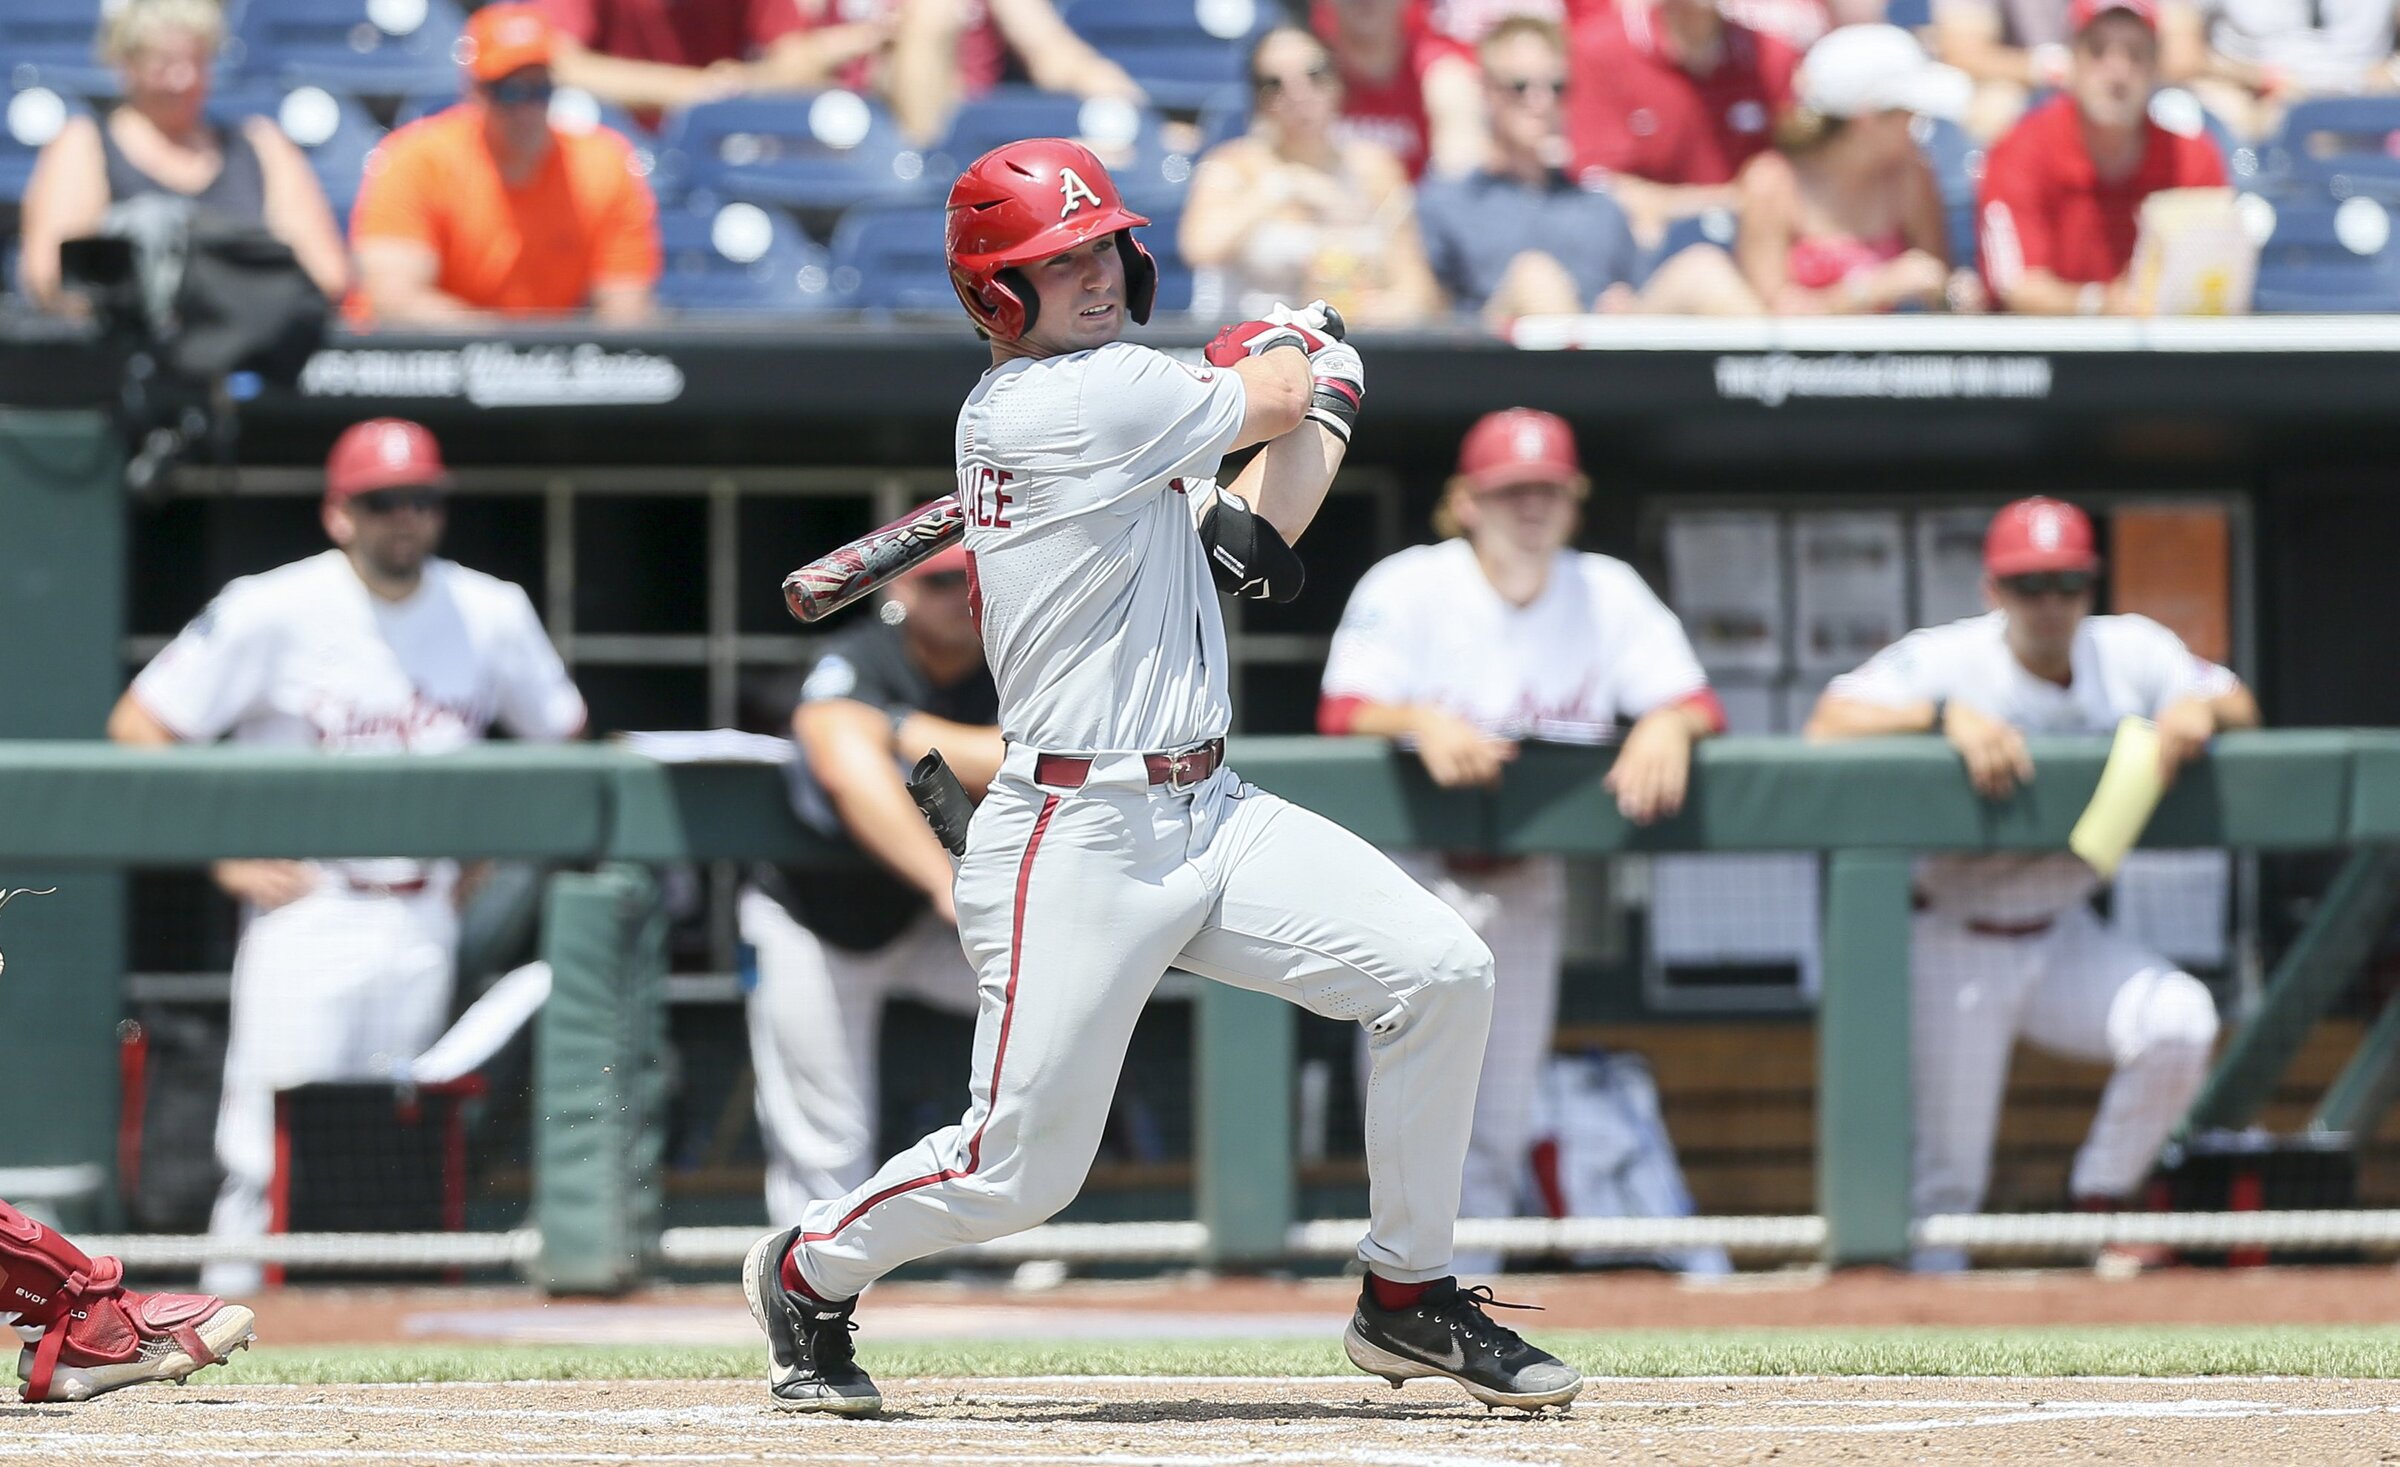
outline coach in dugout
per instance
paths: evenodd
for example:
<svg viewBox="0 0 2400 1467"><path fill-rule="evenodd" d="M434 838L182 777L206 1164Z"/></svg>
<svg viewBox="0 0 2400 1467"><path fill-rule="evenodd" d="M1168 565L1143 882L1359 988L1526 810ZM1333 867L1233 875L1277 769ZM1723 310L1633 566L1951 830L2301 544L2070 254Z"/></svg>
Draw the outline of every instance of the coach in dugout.
<svg viewBox="0 0 2400 1467"><path fill-rule="evenodd" d="M2011 1052L2019 1036L2060 1055L2115 1067L2069 1179L2072 1204L2081 1210L2114 1210L2136 1191L2202 1084L2219 1025L2210 994L2197 979L2103 923L2089 904L2101 881L2077 855L1940 855L1917 862L1911 948L1914 1115L1913 1211L1919 1216L1977 1212L1984 1200ZM2256 701L2230 671L2193 654L2170 629L2139 615L2093 615L2100 566L2091 520L2077 507L2039 496L2003 507L1987 532L1984 560L1987 615L1915 631L1827 687L1805 731L1815 741L1937 731L1959 752L1975 790L1998 801L2035 776L2024 734L2109 733L2127 716L2155 719L2164 774L2199 755L2217 730L2257 726ZM1961 1267L1961 1256L1919 1254L1926 1270Z"/></svg>
<svg viewBox="0 0 2400 1467"><path fill-rule="evenodd" d="M1623 741L1606 783L1626 819L1641 825L1675 814L1683 802L1694 742L1724 730L1723 712L1678 620L1627 562L1570 548L1588 489L1569 424L1547 412L1515 407L1486 415L1470 429L1436 523L1451 539L1401 551L1371 568L1354 591L1331 645L1317 717L1322 734L1382 735L1412 747L1436 785L1496 787L1523 740L1593 744ZM1514 1217L1532 1129L1537 1078L1553 1047L1565 918L1565 869L1558 856L1492 857L1470 852L1407 852L1393 855L1404 870L1463 916L1494 953L1496 987L1461 1196L1461 1217ZM1457 1272L1497 1272L1498 1257L1459 1254Z"/></svg>
<svg viewBox="0 0 2400 1467"><path fill-rule="evenodd" d="M2065 92L2033 110L1992 148L1980 187L1978 223L1983 271L1994 300L2011 312L2030 314L2136 314L2146 310L2126 283L2136 244L2142 201L2161 189L2225 186L2226 168L2208 136L2182 137L2153 122L2147 113L2161 74L2156 0L2072 0L2073 37Z"/></svg>
<svg viewBox="0 0 2400 1467"><path fill-rule="evenodd" d="M789 777L796 812L811 829L856 849L866 860L853 868L760 869L738 905L740 933L757 954L757 981L748 1005L757 1112L767 1153L766 1204L772 1226L791 1226L812 1200L840 1197L870 1176L876 1163L877 1046L884 1005L898 997L966 1016L977 1012L977 979L961 948L952 901L952 862L906 790L903 771L937 745L973 796L980 798L1002 759L995 690L971 607L966 551L953 545L892 584L878 615L833 639L804 682L789 724L800 753Z"/></svg>
<svg viewBox="0 0 2400 1467"><path fill-rule="evenodd" d="M416 423L383 418L354 425L338 439L327 462L321 520L336 549L231 582L140 674L109 716L109 738L133 746L217 741L345 754L442 754L480 741L495 719L521 740L564 741L581 733L587 711L522 588L436 556L450 480L432 434ZM242 903L243 927L233 966L230 1034L215 1145L226 1175L210 1221L212 1240L237 1241L265 1233L275 1164L274 1093L311 1082L385 1078L435 1040L449 1016L457 931L455 861L369 860L223 860L211 868L218 885ZM210 1294L249 1294L262 1283L257 1264L217 1261L202 1273Z"/></svg>

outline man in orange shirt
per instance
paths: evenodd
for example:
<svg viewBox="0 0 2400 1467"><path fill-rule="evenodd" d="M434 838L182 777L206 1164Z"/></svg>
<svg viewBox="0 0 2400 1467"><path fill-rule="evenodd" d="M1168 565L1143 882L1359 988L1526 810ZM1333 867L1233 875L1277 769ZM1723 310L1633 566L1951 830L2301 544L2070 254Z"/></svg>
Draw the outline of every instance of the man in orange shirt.
<svg viewBox="0 0 2400 1467"><path fill-rule="evenodd" d="M348 311L354 323L441 328L487 323L496 318L589 311L596 321L617 324L647 320L661 260L653 197L624 138L604 128L578 134L552 129L547 113L558 34L535 4L507 3L480 9L469 22L461 53L470 91L466 101L393 133L371 158L351 227L361 280Z"/></svg>

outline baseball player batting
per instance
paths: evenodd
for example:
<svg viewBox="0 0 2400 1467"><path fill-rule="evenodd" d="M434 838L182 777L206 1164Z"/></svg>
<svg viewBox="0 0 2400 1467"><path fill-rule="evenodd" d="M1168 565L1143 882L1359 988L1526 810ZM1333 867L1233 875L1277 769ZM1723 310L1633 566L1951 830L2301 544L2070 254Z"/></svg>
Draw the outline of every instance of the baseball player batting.
<svg viewBox="0 0 2400 1467"><path fill-rule="evenodd" d="M1010 143L979 158L950 190L945 241L954 284L993 358L956 424L956 457L972 597L998 694L1006 757L974 819L953 888L961 943L980 980L970 1100L960 1123L924 1138L846 1196L812 1204L799 1225L761 1238L744 1263L744 1293L769 1342L773 1399L789 1409L864 1415L882 1398L852 1353L853 1310L862 1289L908 1260L1038 1225L1074 1198L1094 1157L1135 1019L1170 965L1366 1025L1372 1059L1366 1126L1371 1223L1359 1252L1369 1271L1343 1342L1352 1362L1391 1381L1447 1377L1490 1406L1564 1407L1582 1387L1580 1374L1488 1318L1489 1290L1461 1290L1451 1275L1452 1234L1494 979L1490 952L1461 919L1366 843L1326 819L1241 783L1224 764L1228 661L1217 588L1288 597L1299 583L1295 541L1322 504L1364 395L1359 352L1321 332L1322 316L1284 309L1225 329L1197 367L1117 339L1149 316L1158 274L1112 181L1090 151L1061 139ZM1227 487L1213 481L1225 453L1266 445Z"/></svg>
<svg viewBox="0 0 2400 1467"><path fill-rule="evenodd" d="M1981 1209L2013 1046L2020 1035L2051 1052L2115 1067L2069 1180L2073 1203L2085 1209L2112 1210L2137 1189L2202 1084L2219 1023L2207 988L2166 959L2104 925L2088 904L2101 881L2078 856L1940 855L1918 862L1911 959L1915 1119L1913 1202L1917 1216ZM2156 719L2165 774L2201 752L2215 731L2258 724L2256 701L2230 671L2191 653L2172 631L2140 615L2091 615L2100 566L2091 521L2075 506L2038 496L2004 506L1988 530L1984 555L1987 615L1914 631L1827 687L1806 729L1812 739L1938 731L1957 749L1979 794L2002 799L2035 774L2022 733L2105 733L2129 715ZM1920 1254L1919 1268L1961 1267L1961 1256Z"/></svg>

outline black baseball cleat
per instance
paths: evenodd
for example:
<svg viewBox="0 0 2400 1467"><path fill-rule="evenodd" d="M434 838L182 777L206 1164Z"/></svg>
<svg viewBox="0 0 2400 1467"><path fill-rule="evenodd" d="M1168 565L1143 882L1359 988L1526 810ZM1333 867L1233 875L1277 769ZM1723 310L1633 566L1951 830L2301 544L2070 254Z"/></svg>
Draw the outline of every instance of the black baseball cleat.
<svg viewBox="0 0 2400 1467"><path fill-rule="evenodd" d="M1484 1307L1535 1308L1496 1301L1488 1287L1461 1290L1453 1277L1435 1281L1415 1305L1393 1311L1376 1304L1370 1283L1362 1285L1360 1300L1344 1336L1345 1353L1354 1365L1399 1387L1409 1378L1451 1378L1487 1407L1511 1407L1534 1413L1555 1405L1564 1412L1585 1383L1580 1372L1491 1320Z"/></svg>
<svg viewBox="0 0 2400 1467"><path fill-rule="evenodd" d="M876 1415L883 1400L873 1381L856 1363L851 1335L859 1327L851 1320L856 1298L825 1306L783 1286L779 1267L800 1229L796 1227L758 1239L745 1259L742 1283L751 1314L768 1339L770 1361L769 1386L777 1408L852 1416Z"/></svg>

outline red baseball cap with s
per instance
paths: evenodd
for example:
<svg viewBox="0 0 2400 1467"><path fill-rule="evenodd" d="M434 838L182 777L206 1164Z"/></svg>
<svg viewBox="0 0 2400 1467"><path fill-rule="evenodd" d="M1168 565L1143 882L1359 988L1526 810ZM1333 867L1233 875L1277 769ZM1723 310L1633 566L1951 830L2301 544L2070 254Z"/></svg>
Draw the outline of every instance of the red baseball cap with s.
<svg viewBox="0 0 2400 1467"><path fill-rule="evenodd" d="M2070 8L2070 29L2073 34L2079 35L2103 15L2115 11L2123 11L2155 31L2158 21L2156 0L2072 0Z"/></svg>
<svg viewBox="0 0 2400 1467"><path fill-rule="evenodd" d="M2037 496L2010 503L1996 514L1987 532L1983 559L1987 573L1997 577L2052 571L2095 570L2099 564L2093 528L2088 516L2076 506L2052 498Z"/></svg>
<svg viewBox="0 0 2400 1467"><path fill-rule="evenodd" d="M1487 414L1472 426L1462 442L1458 472L1474 492L1481 493L1520 483L1571 483L1583 477L1572 431L1564 420L1550 413L1524 408L1511 408Z"/></svg>
<svg viewBox="0 0 2400 1467"><path fill-rule="evenodd" d="M451 488L451 480L434 437L423 425L394 418L378 418L354 424L338 438L328 457L325 472L325 497L337 501L375 490L408 487Z"/></svg>

